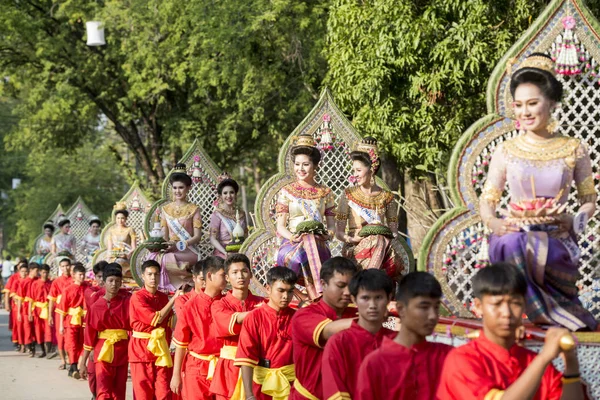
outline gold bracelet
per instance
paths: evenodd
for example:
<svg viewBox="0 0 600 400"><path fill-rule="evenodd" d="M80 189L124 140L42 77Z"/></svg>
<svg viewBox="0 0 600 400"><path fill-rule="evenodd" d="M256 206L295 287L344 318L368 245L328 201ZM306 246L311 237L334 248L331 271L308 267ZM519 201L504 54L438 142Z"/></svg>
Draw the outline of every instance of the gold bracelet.
<svg viewBox="0 0 600 400"><path fill-rule="evenodd" d="M580 377L574 377L568 378L562 377L564 378L561 378L563 385L575 383L582 381Z"/></svg>

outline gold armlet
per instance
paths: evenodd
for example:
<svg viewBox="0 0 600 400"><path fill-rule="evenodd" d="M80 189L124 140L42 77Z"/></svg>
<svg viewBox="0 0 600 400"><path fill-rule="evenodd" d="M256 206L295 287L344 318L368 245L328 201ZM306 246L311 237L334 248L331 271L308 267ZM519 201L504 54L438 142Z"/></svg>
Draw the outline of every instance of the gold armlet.
<svg viewBox="0 0 600 400"><path fill-rule="evenodd" d="M577 383L581 381L581 379L578 375L577 377L565 378L566 377L561 378L561 380L564 386L565 385L575 383Z"/></svg>

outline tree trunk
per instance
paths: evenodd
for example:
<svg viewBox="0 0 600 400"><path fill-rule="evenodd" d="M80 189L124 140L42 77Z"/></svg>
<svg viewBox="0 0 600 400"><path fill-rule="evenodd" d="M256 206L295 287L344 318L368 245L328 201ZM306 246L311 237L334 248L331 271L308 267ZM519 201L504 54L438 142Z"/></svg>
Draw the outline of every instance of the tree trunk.
<svg viewBox="0 0 600 400"><path fill-rule="evenodd" d="M441 213L442 205L441 199L438 192L435 188L435 177L429 176L423 179L412 179L407 173L405 181L405 189L403 207L407 216L407 229L414 255L417 257L422 246L426 234L436 221Z"/></svg>

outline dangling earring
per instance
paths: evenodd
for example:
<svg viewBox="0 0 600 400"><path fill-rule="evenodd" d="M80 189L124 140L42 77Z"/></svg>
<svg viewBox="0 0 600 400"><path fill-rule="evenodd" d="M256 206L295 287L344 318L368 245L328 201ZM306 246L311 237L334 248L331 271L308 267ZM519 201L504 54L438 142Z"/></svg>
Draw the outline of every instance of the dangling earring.
<svg viewBox="0 0 600 400"><path fill-rule="evenodd" d="M371 176L370 180L370 184L371 186L375 186L375 182L376 184L374 176Z"/></svg>
<svg viewBox="0 0 600 400"><path fill-rule="evenodd" d="M557 120L553 117L551 117L548 122L547 127L548 132L552 135L555 133L558 128L559 124Z"/></svg>
<svg viewBox="0 0 600 400"><path fill-rule="evenodd" d="M516 129L520 131L521 129L521 125L519 120L516 120L515 124L514 124Z"/></svg>

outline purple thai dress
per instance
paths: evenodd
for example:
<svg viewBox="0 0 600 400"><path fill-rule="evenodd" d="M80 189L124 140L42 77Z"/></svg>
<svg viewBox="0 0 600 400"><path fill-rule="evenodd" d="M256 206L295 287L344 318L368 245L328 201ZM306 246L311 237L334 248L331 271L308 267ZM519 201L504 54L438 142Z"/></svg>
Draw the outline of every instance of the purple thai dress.
<svg viewBox="0 0 600 400"><path fill-rule="evenodd" d="M574 232L560 237L555 234L556 226L543 224L524 226L519 232L499 236L491 235L489 249L491 262L509 262L515 265L525 274L528 284L526 300L526 313L530 321L540 324L559 324L573 331L586 328L595 330L597 323L590 312L583 307L578 297L576 282L579 278L578 268L580 253ZM523 135L500 144L495 151L490 164L488 177L481 198L489 204L498 204L507 182L511 202L539 198L556 198L560 204L566 203L573 180L577 186L577 192L580 203L595 202L596 196L589 154L586 148L578 139L561 136L539 142Z"/></svg>

